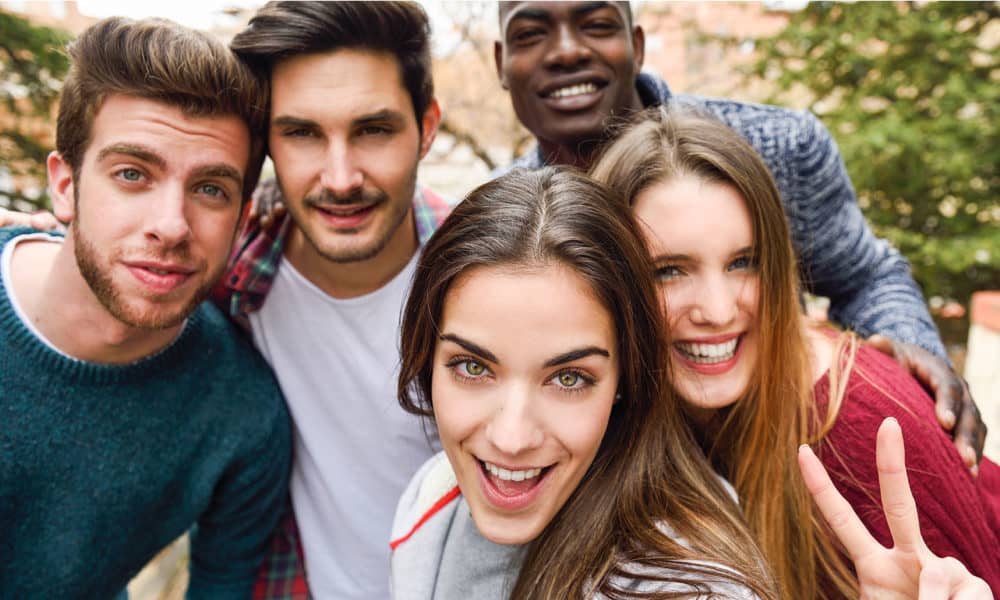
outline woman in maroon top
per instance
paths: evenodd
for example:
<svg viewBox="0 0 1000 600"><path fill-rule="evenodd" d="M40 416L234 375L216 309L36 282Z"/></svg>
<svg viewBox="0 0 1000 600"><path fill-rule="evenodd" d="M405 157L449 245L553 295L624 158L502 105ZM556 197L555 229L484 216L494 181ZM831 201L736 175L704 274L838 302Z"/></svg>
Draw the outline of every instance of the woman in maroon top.
<svg viewBox="0 0 1000 600"><path fill-rule="evenodd" d="M859 343L854 335L807 323L801 309L798 272L783 207L766 164L736 133L711 118L662 110L646 114L610 146L591 173L627 198L646 230L672 338L672 382L686 402L686 412L713 464L735 485L749 523L788 599L865 597L843 547L825 524L797 467L796 450L803 442L812 445L838 488L879 543L894 545L880 500L875 455L876 432L885 417L894 417L903 428L908 471L924 540L932 553L956 558L1000 595L1000 467L983 459L977 476L969 471L935 417L933 400L895 361Z"/></svg>

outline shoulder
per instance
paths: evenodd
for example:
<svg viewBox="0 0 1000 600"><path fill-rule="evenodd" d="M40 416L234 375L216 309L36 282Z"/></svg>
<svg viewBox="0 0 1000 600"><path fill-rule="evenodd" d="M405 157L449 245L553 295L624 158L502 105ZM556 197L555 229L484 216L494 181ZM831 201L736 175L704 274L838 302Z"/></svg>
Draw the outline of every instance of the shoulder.
<svg viewBox="0 0 1000 600"><path fill-rule="evenodd" d="M451 513L457 505L460 492L454 472L443 450L425 462L413 477L398 502L392 530L390 546L393 550L397 550L415 537L423 537L427 531L438 528L439 522L447 522Z"/></svg>
<svg viewBox="0 0 1000 600"><path fill-rule="evenodd" d="M808 165L830 156L839 156L834 141L828 130L813 113L807 110L797 110L771 105L692 95L679 95L674 97L673 102L683 107L709 113L728 125L746 139L769 163L778 158Z"/></svg>
<svg viewBox="0 0 1000 600"><path fill-rule="evenodd" d="M212 399L217 409L231 414L232 418L242 421L287 419L287 414L278 384L268 364L253 346L245 333L237 328L216 306L209 302L203 302L193 316L191 339L187 341L188 351L183 354L188 362L187 368L197 373L204 382L204 396Z"/></svg>

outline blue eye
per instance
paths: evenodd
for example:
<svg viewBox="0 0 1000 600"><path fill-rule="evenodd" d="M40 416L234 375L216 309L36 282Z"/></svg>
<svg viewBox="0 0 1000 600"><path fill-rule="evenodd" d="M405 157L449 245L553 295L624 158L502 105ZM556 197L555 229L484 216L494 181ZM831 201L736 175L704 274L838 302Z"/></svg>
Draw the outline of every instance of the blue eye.
<svg viewBox="0 0 1000 600"><path fill-rule="evenodd" d="M654 272L654 278L661 280L668 280L676 278L683 275L683 271L678 267L673 265L664 265L656 268Z"/></svg>
<svg viewBox="0 0 1000 600"><path fill-rule="evenodd" d="M730 263L729 268L731 270L748 270L755 269L758 265L755 257L748 255L746 256L741 256Z"/></svg>
<svg viewBox="0 0 1000 600"><path fill-rule="evenodd" d="M120 170L116 172L116 175L122 179L127 182L138 182L142 180L143 176L142 172L137 169L133 168L126 168Z"/></svg>

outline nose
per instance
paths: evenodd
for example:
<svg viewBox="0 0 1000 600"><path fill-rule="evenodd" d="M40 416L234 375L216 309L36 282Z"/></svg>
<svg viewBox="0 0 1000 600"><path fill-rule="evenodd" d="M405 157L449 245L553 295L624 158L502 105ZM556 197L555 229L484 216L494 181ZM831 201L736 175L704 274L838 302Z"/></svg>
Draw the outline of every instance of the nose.
<svg viewBox="0 0 1000 600"><path fill-rule="evenodd" d="M345 196L360 188L364 179L364 175L354 154L348 144L334 140L328 147L324 167L321 173L320 180L321 186L339 196Z"/></svg>
<svg viewBox="0 0 1000 600"><path fill-rule="evenodd" d="M191 230L187 212L187 200L185 190L181 184L163 186L161 194L153 200L147 208L146 231L146 237L168 247L173 247L188 240L191 234Z"/></svg>
<svg viewBox="0 0 1000 600"><path fill-rule="evenodd" d="M738 289L733 289L733 283L720 276L707 278L702 287L695 292L691 315L692 320L696 323L716 327L729 325L735 319L738 312Z"/></svg>
<svg viewBox="0 0 1000 600"><path fill-rule="evenodd" d="M533 399L527 385L512 385L500 399L494 415L486 425L486 438L500 453L513 456L540 447L544 440L544 432L535 413Z"/></svg>
<svg viewBox="0 0 1000 600"><path fill-rule="evenodd" d="M574 27L567 24L559 24L553 33L551 46L545 57L547 66L561 68L574 68L592 59L592 52L580 37Z"/></svg>

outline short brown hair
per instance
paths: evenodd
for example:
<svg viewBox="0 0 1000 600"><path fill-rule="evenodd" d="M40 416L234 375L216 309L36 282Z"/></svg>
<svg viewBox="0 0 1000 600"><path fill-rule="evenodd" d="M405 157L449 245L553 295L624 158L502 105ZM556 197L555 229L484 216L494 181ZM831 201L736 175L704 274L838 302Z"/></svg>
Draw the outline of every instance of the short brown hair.
<svg viewBox="0 0 1000 600"><path fill-rule="evenodd" d="M269 80L272 67L283 59L298 55L328 52L340 49L359 49L391 53L399 65L401 79L411 98L418 126L422 125L422 117L433 98L430 46L430 27L427 15L421 6L414 2L327 2L271 1L258 10L245 29L233 38L230 48L265 79Z"/></svg>
<svg viewBox="0 0 1000 600"><path fill-rule="evenodd" d="M244 174L242 196L247 199L258 181L263 160L267 118L267 89L225 45L206 34L163 19L147 19L136 21L119 17L111 17L98 22L85 30L68 48L72 66L62 88L57 123L56 148L73 170L74 179L78 178L84 154L91 140L94 120L103 102L109 95L120 94L158 101L180 108L187 116L235 115L245 122L249 130L251 143L248 163Z"/></svg>

